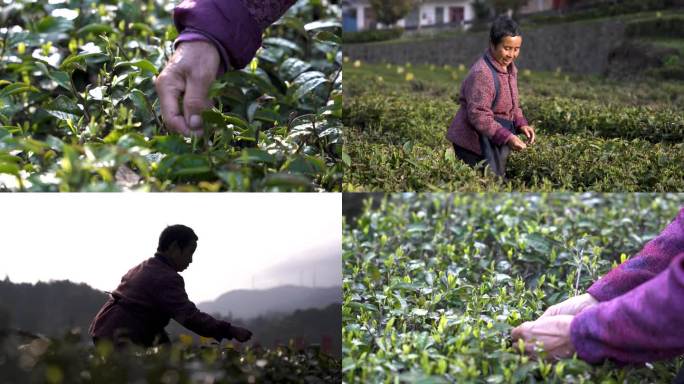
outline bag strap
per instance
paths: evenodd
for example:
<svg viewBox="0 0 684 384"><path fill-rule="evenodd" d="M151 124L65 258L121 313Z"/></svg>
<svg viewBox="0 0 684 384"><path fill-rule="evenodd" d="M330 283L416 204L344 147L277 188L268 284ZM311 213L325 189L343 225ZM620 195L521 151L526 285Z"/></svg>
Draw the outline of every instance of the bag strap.
<svg viewBox="0 0 684 384"><path fill-rule="evenodd" d="M498 99L500 90L500 81L496 70L486 54L483 57L492 74L495 86L495 96L492 103L491 107L492 111Z"/></svg>

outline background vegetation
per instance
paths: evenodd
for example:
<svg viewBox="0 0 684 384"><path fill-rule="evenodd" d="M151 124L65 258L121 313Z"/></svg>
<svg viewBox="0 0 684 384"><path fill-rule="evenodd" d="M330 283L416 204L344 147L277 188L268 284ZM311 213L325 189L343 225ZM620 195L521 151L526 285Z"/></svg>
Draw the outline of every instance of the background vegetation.
<svg viewBox="0 0 684 384"><path fill-rule="evenodd" d="M345 222L343 237L344 284L343 321L343 376L346 383L384 382L457 383L660 383L671 382L684 359L619 367L609 361L593 367L575 357L554 362L532 360L522 353L520 345L511 343L509 335L512 328L524 322L536 319L549 306L583 292L599 277L637 252L673 220L684 203L684 195L626 194L405 194L389 195L373 208L370 203Z"/></svg>
<svg viewBox="0 0 684 384"><path fill-rule="evenodd" d="M450 143L445 139L446 130L457 111L460 86L467 73L465 64L455 66L370 64L349 60L345 63L346 87L344 118L346 141L344 158L349 168L345 174L344 187L346 191L504 190L527 191L571 190L576 191L674 191L684 189L684 145L684 83L680 81L662 81L652 77L625 81L557 72L545 73L520 70L518 81L523 112L538 131L537 143L526 150L510 155L507 173L509 181L502 184L490 175L482 175L455 158Z"/></svg>
<svg viewBox="0 0 684 384"><path fill-rule="evenodd" d="M213 340L200 337L172 320L167 329L174 344L171 348L136 350L128 354L111 350L111 344L94 348L88 332L89 326L96 313L108 298L106 294L85 284L77 284L67 281L31 284L16 284L6 279L0 282L0 382L81 383L110 383L133 382L143 379L149 382L173 383L206 382L220 383L269 382L297 382L324 383L340 381L341 339L341 305L338 297L335 302L318 308L306 307L279 313L272 312L245 319L215 314L213 316L250 329L254 335L248 343L229 342L217 343ZM252 291L242 291L247 297Z"/></svg>

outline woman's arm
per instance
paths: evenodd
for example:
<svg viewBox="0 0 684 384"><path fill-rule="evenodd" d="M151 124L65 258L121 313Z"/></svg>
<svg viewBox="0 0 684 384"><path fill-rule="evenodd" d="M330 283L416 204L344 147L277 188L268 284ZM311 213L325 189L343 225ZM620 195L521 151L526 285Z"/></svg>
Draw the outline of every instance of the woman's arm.
<svg viewBox="0 0 684 384"><path fill-rule="evenodd" d="M495 96L495 86L491 71L479 61L476 65L480 67L473 70L465 81L463 89L463 96L466 101L467 113L467 117L470 123L479 133L491 139L493 143L500 146L506 143L513 134L494 119L494 114L491 107Z"/></svg>
<svg viewBox="0 0 684 384"><path fill-rule="evenodd" d="M639 253L612 270L596 282L588 289L588 293L600 302L609 300L622 295L654 277L667 268L675 256L681 253L684 249L684 208L682 208L677 216L658 236L647 243Z"/></svg>
<svg viewBox="0 0 684 384"><path fill-rule="evenodd" d="M279 18L295 0L185 0L174 9L174 22L180 34L175 43L176 49L170 60L157 78L155 83L164 123L168 130L188 136L204 134L201 111L212 106L212 102L208 97L208 91L216 76L232 68L240 69L248 64L260 46L263 29ZM182 95L182 109L178 102Z"/></svg>
<svg viewBox="0 0 684 384"><path fill-rule="evenodd" d="M174 10L174 22L180 35L174 44L191 41L210 41L215 45L220 54L224 71L233 68L242 68L248 64L261 44L261 35L264 29L279 18L296 0L260 0L256 1L240 0L184 0Z"/></svg>
<svg viewBox="0 0 684 384"><path fill-rule="evenodd" d="M684 353L684 277L684 248L680 251L668 268L660 274L623 295L585 310L575 317L570 326L570 338L579 357L591 363L598 363L608 358L623 363L636 363L670 358Z"/></svg>

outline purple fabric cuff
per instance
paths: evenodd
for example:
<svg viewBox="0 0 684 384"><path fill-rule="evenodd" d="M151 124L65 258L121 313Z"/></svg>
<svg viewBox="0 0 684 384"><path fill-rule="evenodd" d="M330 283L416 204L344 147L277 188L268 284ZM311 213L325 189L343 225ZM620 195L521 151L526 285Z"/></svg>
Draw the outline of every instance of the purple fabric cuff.
<svg viewBox="0 0 684 384"><path fill-rule="evenodd" d="M601 283L601 280L598 280L586 291L599 302L603 302L609 300L613 298L608 291L604 289L604 284Z"/></svg>
<svg viewBox="0 0 684 384"><path fill-rule="evenodd" d="M514 123L516 128L517 129L518 129L523 126L529 125L528 121L523 117L516 119Z"/></svg>
<svg viewBox="0 0 684 384"><path fill-rule="evenodd" d="M491 139L493 143L499 146L500 146L504 145L513 133L512 133L507 129L503 127L499 127Z"/></svg>
<svg viewBox="0 0 684 384"><path fill-rule="evenodd" d="M241 0L185 0L174 9L174 24L181 35L187 29L192 32L199 33L205 36L210 36L212 40L223 48L228 59L227 61L232 68L239 69L244 68L251 60L262 43L261 36L262 32Z"/></svg>
<svg viewBox="0 0 684 384"><path fill-rule="evenodd" d="M600 304L586 309L576 316L571 323L570 336L571 341L579 357L583 360L593 364L599 363L603 361L604 357L602 353L603 351L601 343L592 339L591 324L592 319L596 319L596 313Z"/></svg>
<svg viewBox="0 0 684 384"><path fill-rule="evenodd" d="M221 64L218 69L217 73L217 77L230 70L230 63L228 54L221 44L215 39L209 35L206 34L193 28L186 28L177 38L174 43L174 49L176 49L178 45L183 42L200 41L205 41L213 43L219 53L221 60Z"/></svg>
<svg viewBox="0 0 684 384"><path fill-rule="evenodd" d="M621 363L640 363L672 358L684 353L684 330L681 326L684 322L684 252L679 252L667 269L643 284L620 296L584 310L574 318L571 324L570 337L579 357L590 363L599 363L606 358Z"/></svg>

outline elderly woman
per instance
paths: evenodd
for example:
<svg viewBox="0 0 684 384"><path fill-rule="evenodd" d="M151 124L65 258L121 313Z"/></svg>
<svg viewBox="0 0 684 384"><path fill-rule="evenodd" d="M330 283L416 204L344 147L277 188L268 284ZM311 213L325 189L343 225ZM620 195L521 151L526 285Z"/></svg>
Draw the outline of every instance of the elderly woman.
<svg viewBox="0 0 684 384"><path fill-rule="evenodd" d="M622 363L639 363L670 358L684 354L684 262L684 207L674 221L664 229L662 233L647 243L639 254L623 263L593 284L585 294L571 298L559 304L552 306L536 321L524 323L512 331L513 340L525 340L528 353L535 354L534 344L538 341L542 343L548 357L555 358L571 357L575 352L582 359L591 363L600 363L607 359ZM684 381L684 373L680 373L680 380Z"/></svg>
<svg viewBox="0 0 684 384"><path fill-rule="evenodd" d="M490 46L481 58L477 60L470 70L461 87L460 98L461 107L456 115L447 132L447 139L452 142L457 157L472 167L485 160L496 175L505 176L506 159L511 150L519 151L526 148L526 144L515 135L522 132L532 145L535 140L535 132L524 117L520 106L517 85L517 69L513 62L518 57L522 41L519 28L516 22L507 16L500 16L493 22L490 32Z"/></svg>

